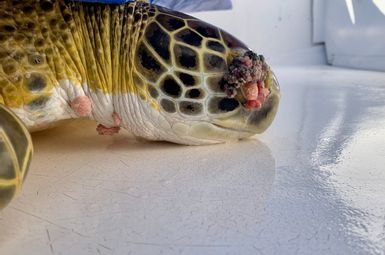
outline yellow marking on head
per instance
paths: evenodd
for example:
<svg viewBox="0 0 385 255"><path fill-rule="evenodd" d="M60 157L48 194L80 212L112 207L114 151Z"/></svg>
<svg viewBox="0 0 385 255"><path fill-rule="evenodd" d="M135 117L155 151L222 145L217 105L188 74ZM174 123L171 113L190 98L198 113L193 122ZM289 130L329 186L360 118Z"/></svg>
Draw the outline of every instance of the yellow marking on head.
<svg viewBox="0 0 385 255"><path fill-rule="evenodd" d="M150 106L157 111L160 111L160 106L155 100L151 100L151 102Z"/></svg>

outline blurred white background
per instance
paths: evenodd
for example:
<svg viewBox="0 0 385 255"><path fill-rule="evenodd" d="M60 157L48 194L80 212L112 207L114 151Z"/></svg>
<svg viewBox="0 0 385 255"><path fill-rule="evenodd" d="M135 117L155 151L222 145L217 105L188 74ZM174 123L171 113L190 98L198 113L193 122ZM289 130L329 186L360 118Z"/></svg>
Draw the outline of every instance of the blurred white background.
<svg viewBox="0 0 385 255"><path fill-rule="evenodd" d="M233 0L233 10L212 12L194 13L193 15L216 25L235 35L260 54L264 54L272 65L282 64L287 65L310 64L323 64L327 62L334 65L362 69L385 71L385 0L292 0L288 1L274 0L267 1L257 0Z"/></svg>
<svg viewBox="0 0 385 255"><path fill-rule="evenodd" d="M264 1L260 0L233 0L233 9L228 11L222 11L195 13L193 15L218 26L228 31L243 41L260 54L264 54L273 64L284 64L294 62L322 62L322 58L317 55L317 58L293 58L298 51L306 51L315 46L312 41L312 0L293 0L289 1L275 0Z"/></svg>

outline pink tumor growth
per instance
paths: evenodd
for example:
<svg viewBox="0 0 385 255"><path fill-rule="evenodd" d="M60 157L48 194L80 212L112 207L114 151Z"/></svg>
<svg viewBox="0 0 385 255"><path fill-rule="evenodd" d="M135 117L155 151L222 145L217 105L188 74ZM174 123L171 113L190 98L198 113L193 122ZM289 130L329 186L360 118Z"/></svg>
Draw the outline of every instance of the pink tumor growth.
<svg viewBox="0 0 385 255"><path fill-rule="evenodd" d="M115 111L112 115L113 120L116 126L120 126L122 121L119 115L118 115Z"/></svg>
<svg viewBox="0 0 385 255"><path fill-rule="evenodd" d="M247 109L260 109L270 93L269 89L265 88L264 80L266 79L270 71L269 67L266 63L264 57L256 54L251 51L247 51L241 56L234 58L229 67L228 71L224 77L224 87L225 91L229 97L235 97L240 89L246 100L245 105Z"/></svg>
<svg viewBox="0 0 385 255"><path fill-rule="evenodd" d="M247 109L251 109L255 108L257 109L261 108L263 104L268 96L270 92L269 89L265 88L263 82L259 82L255 83L248 83L242 86L241 89L242 93L244 96L246 100L246 105L245 105Z"/></svg>
<svg viewBox="0 0 385 255"><path fill-rule="evenodd" d="M99 135L113 135L119 133L120 129L120 126L122 122L122 120L118 113L114 112L113 112L111 116L115 126L109 127L99 124L96 129Z"/></svg>
<svg viewBox="0 0 385 255"><path fill-rule="evenodd" d="M81 117L85 117L92 113L92 107L91 100L86 96L79 96L77 97L71 101L70 106L77 115Z"/></svg>
<svg viewBox="0 0 385 255"><path fill-rule="evenodd" d="M120 129L121 128L117 126L115 127L107 127L101 124L99 124L96 129L99 135L113 135L119 133Z"/></svg>

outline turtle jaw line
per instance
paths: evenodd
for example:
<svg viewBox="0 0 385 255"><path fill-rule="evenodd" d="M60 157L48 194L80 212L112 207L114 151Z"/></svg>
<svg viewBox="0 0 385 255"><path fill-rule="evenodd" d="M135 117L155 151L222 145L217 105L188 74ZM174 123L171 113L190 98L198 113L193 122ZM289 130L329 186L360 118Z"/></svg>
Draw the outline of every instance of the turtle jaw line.
<svg viewBox="0 0 385 255"><path fill-rule="evenodd" d="M217 123L210 123L217 128L222 129L228 131L244 134L247 136L251 136L256 134L255 133L249 130L245 129L240 129L227 127L223 125L221 125Z"/></svg>

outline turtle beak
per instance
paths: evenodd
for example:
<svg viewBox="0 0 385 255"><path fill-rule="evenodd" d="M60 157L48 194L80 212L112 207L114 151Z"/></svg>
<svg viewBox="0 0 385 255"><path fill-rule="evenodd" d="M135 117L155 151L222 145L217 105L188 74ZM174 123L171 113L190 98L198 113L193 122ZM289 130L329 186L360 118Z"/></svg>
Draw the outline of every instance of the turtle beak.
<svg viewBox="0 0 385 255"><path fill-rule="evenodd" d="M280 88L276 77L272 72L271 78L269 84L270 93L261 107L257 109L250 109L243 107L237 111L234 115L228 118L215 120L214 124L220 127L237 131L248 134L248 136L264 132L271 124L277 112L280 99Z"/></svg>

